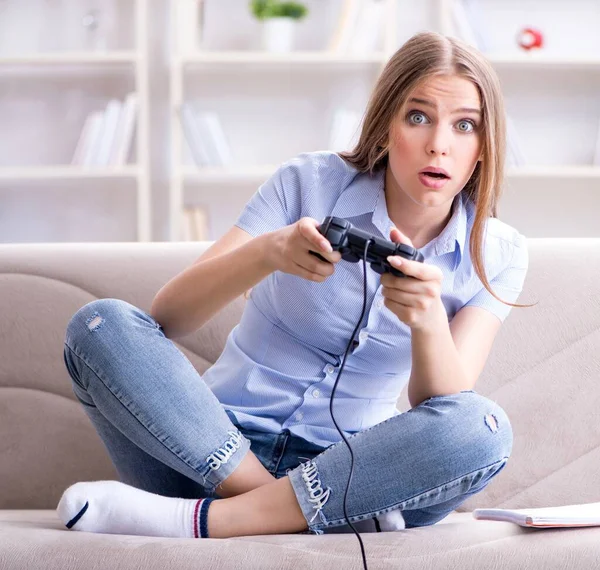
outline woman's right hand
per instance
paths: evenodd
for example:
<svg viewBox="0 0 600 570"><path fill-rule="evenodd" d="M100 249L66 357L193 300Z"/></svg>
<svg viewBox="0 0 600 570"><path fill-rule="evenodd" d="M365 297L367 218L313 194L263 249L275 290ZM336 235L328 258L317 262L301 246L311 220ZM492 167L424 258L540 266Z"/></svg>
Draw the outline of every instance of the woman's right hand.
<svg viewBox="0 0 600 570"><path fill-rule="evenodd" d="M311 281L322 282L334 273L334 266L341 258L341 254L336 251L332 251L329 242L318 230L320 222L310 217L303 217L295 223L270 233L270 241L268 245L266 254L273 271L277 270L290 274L297 275ZM318 253L329 262L324 261L309 253L310 250Z"/></svg>

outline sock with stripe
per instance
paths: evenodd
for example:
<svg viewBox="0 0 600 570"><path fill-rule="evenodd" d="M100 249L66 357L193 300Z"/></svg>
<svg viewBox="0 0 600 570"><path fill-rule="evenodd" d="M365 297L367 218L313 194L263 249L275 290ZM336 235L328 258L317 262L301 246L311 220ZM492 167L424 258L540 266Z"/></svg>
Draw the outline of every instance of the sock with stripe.
<svg viewBox="0 0 600 570"><path fill-rule="evenodd" d="M145 491L117 481L77 482L65 490L57 507L57 514L68 529L98 533L187 538L208 538L208 508L213 499L186 499L167 497Z"/></svg>

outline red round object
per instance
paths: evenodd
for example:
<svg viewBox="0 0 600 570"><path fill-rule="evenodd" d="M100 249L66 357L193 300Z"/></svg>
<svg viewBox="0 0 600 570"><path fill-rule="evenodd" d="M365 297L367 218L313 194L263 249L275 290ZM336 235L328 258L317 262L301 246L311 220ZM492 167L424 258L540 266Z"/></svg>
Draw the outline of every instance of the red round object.
<svg viewBox="0 0 600 570"><path fill-rule="evenodd" d="M517 36L518 45L522 48L526 50L530 50L535 48L539 48L543 47L543 37L542 32L538 30L530 27L526 27L519 32Z"/></svg>

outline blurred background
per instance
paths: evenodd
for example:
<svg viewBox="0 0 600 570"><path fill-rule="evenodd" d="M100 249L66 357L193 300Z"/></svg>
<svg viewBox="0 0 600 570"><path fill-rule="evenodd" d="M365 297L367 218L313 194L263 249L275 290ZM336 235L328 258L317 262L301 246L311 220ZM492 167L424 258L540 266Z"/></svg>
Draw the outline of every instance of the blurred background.
<svg viewBox="0 0 600 570"><path fill-rule="evenodd" d="M172 241L217 239L229 229L252 194L279 164L304 151L349 149L356 140L371 89L391 54L418 30L433 30L465 40L487 55L499 74L507 106L508 132L507 176L498 216L528 237L600 237L600 0L306 0L298 2L223 0L0 0L0 242Z"/></svg>

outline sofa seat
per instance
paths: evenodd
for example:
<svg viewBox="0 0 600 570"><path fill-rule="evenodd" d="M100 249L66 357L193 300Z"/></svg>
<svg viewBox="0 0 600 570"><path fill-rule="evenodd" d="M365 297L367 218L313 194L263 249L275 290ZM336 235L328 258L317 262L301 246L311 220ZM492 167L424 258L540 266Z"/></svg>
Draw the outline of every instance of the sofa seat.
<svg viewBox="0 0 600 570"><path fill-rule="evenodd" d="M15 570L28 569L63 570L105 568L198 570L203 568L224 569L357 569L363 568L358 541L354 533L327 535L276 535L200 540L101 534L66 530L54 510L0 510L0 568ZM369 569L417 570L421 569L500 570L530 568L549 570L591 570L599 567L600 527L577 529L529 529L507 522L475 520L470 513L455 512L433 526L391 532L362 534ZM536 562L526 566L522 564L527 560Z"/></svg>

